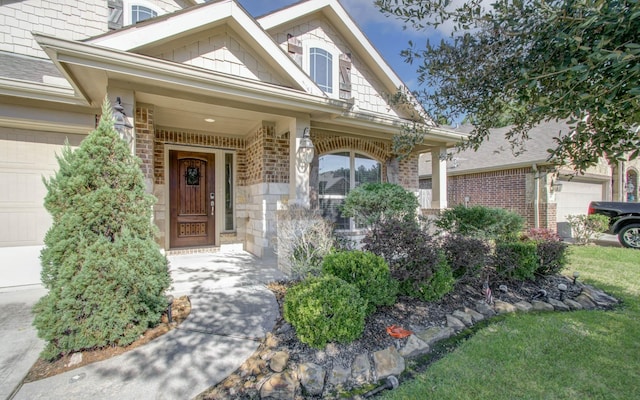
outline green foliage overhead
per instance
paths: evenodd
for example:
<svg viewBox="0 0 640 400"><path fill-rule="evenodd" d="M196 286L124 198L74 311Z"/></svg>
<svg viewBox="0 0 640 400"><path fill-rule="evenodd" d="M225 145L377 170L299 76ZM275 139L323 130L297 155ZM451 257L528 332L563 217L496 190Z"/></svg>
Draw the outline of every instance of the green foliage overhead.
<svg viewBox="0 0 640 400"><path fill-rule="evenodd" d="M447 232L487 239L494 239L515 238L522 230L524 226L524 219L519 215L504 209L481 206L466 207L463 205L459 205L443 211L435 222L437 227Z"/></svg>
<svg viewBox="0 0 640 400"><path fill-rule="evenodd" d="M357 222L369 226L373 225L384 219L393 219L414 220L416 217L416 211L419 206L416 196L411 192L398 185L389 183L368 183L359 186L353 190L349 192L341 209L344 217L354 217Z"/></svg>
<svg viewBox="0 0 640 400"><path fill-rule="evenodd" d="M398 289L398 282L391 277L389 266L383 258L370 252L365 252L356 250L348 251L338 252L327 255L323 260L322 269L323 274L327 274L336 276L357 287L361 296L367 303L367 307L366 314L369 315L374 312L378 306L391 305L395 302Z"/></svg>
<svg viewBox="0 0 640 400"><path fill-rule="evenodd" d="M360 337L364 329L366 302L360 295L356 287L335 276L329 275L318 277L311 277L288 289L283 306L283 318L296 329L296 335L300 341L316 348L322 348L329 342L350 342Z"/></svg>
<svg viewBox="0 0 640 400"><path fill-rule="evenodd" d="M640 2L633 0L569 0L547 1L498 0L490 6L478 0L451 1L447 0L376 0L382 12L395 16L417 29L446 26L453 28L453 33L436 44L428 42L425 48L418 48L411 43L403 53L407 61L417 63L418 80L427 87L416 95L432 114L458 121L462 116L470 116L475 128L465 146L476 149L488 135L490 128L503 124L507 115L511 128L506 137L517 146L527 139L529 129L542 121L567 120L573 129L557 134L555 148L549 149L551 158L557 162L571 164L581 171L597 163L599 157L606 156L611 160L624 158L627 151L632 159L637 157L640 149L640 35Z"/></svg>
<svg viewBox="0 0 640 400"><path fill-rule="evenodd" d="M146 193L144 181L138 162L113 127L110 103L105 100L99 125L74 152L67 146L59 158L59 171L45 183L48 192L45 199L45 207L52 216L53 222L44 239L45 246L41 253L42 272L41 279L48 292L35 306L35 325L41 338L48 342L42 356L51 359L70 352L111 345L126 345L134 341L149 327L157 324L167 305L164 293L170 284L166 258L160 252L154 240L155 229L151 222L154 198Z"/></svg>

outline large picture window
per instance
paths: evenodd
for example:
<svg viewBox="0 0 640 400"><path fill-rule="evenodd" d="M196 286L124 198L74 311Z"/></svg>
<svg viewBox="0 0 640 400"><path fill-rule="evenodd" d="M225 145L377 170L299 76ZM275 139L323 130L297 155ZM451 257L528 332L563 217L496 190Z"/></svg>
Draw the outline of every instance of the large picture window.
<svg viewBox="0 0 640 400"><path fill-rule="evenodd" d="M314 48L310 48L310 75L311 77L321 89L327 93L333 93L333 58L332 54L325 50L320 48L312 47Z"/></svg>
<svg viewBox="0 0 640 400"><path fill-rule="evenodd" d="M345 198L349 191L364 183L379 183L381 179L381 163L357 152L341 152L319 156L318 196L319 204L322 215L334 223L336 230L352 230L357 228L351 219L343 217L340 213L339 208L344 202Z"/></svg>

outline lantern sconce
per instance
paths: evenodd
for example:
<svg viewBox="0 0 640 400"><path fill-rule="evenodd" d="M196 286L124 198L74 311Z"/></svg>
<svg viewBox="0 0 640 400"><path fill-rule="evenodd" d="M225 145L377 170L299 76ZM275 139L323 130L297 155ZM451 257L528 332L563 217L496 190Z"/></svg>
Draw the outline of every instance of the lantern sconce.
<svg viewBox="0 0 640 400"><path fill-rule="evenodd" d="M315 152L313 143L310 138L310 128L306 127L303 132L302 140L301 138L297 152L298 159L302 164L303 170L306 170L308 166L313 160Z"/></svg>
<svg viewBox="0 0 640 400"><path fill-rule="evenodd" d="M115 129L121 136L126 142L130 144L132 140L131 130L133 127L128 121L121 102L121 98L117 97L115 103L113 107L114 127Z"/></svg>

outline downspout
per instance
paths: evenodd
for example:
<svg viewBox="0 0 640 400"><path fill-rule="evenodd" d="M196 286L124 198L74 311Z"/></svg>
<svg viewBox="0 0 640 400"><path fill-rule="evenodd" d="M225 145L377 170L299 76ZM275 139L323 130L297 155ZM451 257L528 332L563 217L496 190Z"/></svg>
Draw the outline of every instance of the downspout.
<svg viewBox="0 0 640 400"><path fill-rule="evenodd" d="M539 217L539 196L540 198L539 189L539 181L540 175L535 162L531 167L535 174L534 177L534 197L533 201L534 209L534 228L539 228L540 224Z"/></svg>

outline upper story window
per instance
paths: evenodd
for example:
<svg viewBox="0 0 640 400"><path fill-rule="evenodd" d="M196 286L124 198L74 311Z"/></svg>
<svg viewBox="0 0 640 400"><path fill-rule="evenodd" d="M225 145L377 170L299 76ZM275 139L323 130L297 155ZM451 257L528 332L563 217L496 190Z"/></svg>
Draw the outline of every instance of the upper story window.
<svg viewBox="0 0 640 400"><path fill-rule="evenodd" d="M131 5L131 23L133 24L158 16L157 12L147 7L140 5Z"/></svg>
<svg viewBox="0 0 640 400"><path fill-rule="evenodd" d="M310 75L311 77L321 89L327 93L333 93L333 55L324 49L314 47L310 49Z"/></svg>
<svg viewBox="0 0 640 400"><path fill-rule="evenodd" d="M361 154L352 151L327 154L319 157L318 195L319 207L323 216L333 222L336 229L341 230L353 230L358 228L352 219L343 217L339 211L349 191L365 183L381 183L381 164L375 160Z"/></svg>

